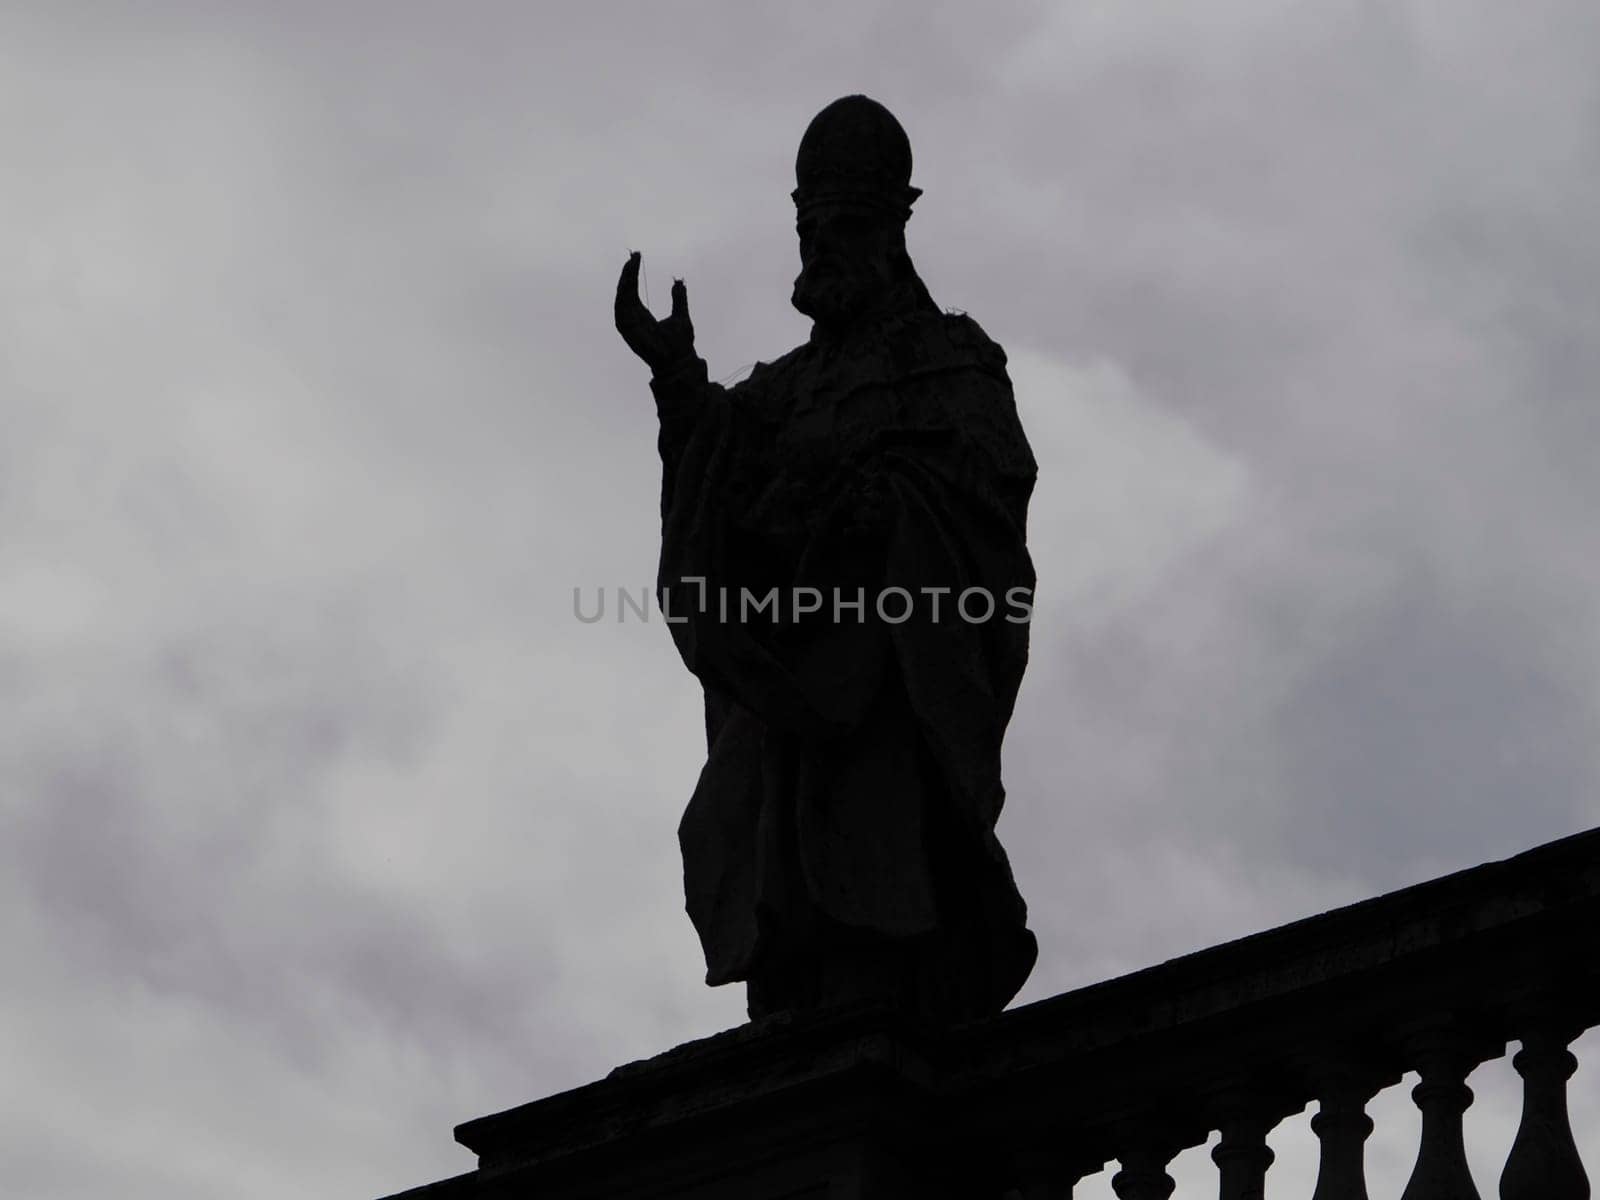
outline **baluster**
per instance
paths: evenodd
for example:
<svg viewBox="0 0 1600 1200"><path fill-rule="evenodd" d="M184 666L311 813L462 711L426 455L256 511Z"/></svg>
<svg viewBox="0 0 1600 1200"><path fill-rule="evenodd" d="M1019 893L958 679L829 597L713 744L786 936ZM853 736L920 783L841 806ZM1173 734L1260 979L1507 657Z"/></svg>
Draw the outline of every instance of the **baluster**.
<svg viewBox="0 0 1600 1200"><path fill-rule="evenodd" d="M1266 1144L1266 1136L1282 1118L1286 1106L1245 1082L1229 1081L1212 1094L1207 1109L1221 1135L1211 1156L1219 1171L1219 1194L1222 1200L1263 1200L1265 1173L1275 1159L1274 1153Z"/></svg>
<svg viewBox="0 0 1600 1200"><path fill-rule="evenodd" d="M1364 1108L1381 1086L1372 1082L1360 1082L1348 1074L1340 1074L1326 1080L1319 1101L1319 1110L1309 1123L1320 1144L1319 1171L1312 1200L1368 1200L1364 1169L1364 1146L1375 1125Z"/></svg>
<svg viewBox="0 0 1600 1200"><path fill-rule="evenodd" d="M1237 1118L1223 1123L1220 1139L1211 1156L1219 1171L1219 1200L1263 1200L1265 1175L1276 1155L1266 1144L1266 1136L1275 1123L1265 1119Z"/></svg>
<svg viewBox="0 0 1600 1200"><path fill-rule="evenodd" d="M1421 1077L1411 1096L1422 1113L1422 1128L1417 1160L1401 1200L1480 1200L1465 1155L1462 1119L1474 1096L1464 1081L1481 1059L1470 1050L1468 1039L1458 1028L1441 1024L1420 1030L1406 1045Z"/></svg>
<svg viewBox="0 0 1600 1200"><path fill-rule="evenodd" d="M1577 1058L1566 1048L1577 1032L1551 1021L1541 1021L1525 1031L1521 1049L1512 1060L1525 1085L1521 1123L1500 1180L1501 1200L1587 1200L1591 1189L1571 1131L1566 1095L1566 1082L1576 1070Z"/></svg>
<svg viewBox="0 0 1600 1200"><path fill-rule="evenodd" d="M1175 1187L1175 1181L1165 1170L1177 1151L1169 1142L1139 1141L1128 1146L1118 1153L1121 1168L1112 1178L1112 1187L1119 1200L1168 1200Z"/></svg>

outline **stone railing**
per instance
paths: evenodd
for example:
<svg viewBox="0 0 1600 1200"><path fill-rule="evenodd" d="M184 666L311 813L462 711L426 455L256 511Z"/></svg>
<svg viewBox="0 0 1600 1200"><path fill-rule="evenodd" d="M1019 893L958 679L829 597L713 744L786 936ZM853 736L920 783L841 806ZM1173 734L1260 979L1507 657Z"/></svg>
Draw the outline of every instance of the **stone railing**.
<svg viewBox="0 0 1600 1200"><path fill-rule="evenodd" d="M480 1156L477 1171L403 1194L410 1200L535 1197L545 1200L664 1197L700 1200L874 1200L883 1196L966 1200L1057 1200L1113 1159L1121 1165L1111 1184L1121 1200L1165 1200L1174 1188L1167 1166L1178 1152L1220 1134L1214 1153L1223 1200L1262 1197L1272 1154L1265 1139L1278 1122L1314 1102L1322 1158L1313 1200L1366 1200L1362 1146L1373 1126L1364 1108L1375 1093L1415 1070L1422 1129L1416 1165L1401 1200L1470 1200L1478 1196L1465 1159L1462 1118L1473 1097L1466 1080L1476 1066L1521 1043L1513 1062L1524 1083L1523 1117L1498 1187L1504 1200L1580 1200L1590 1193L1566 1113L1565 1086L1576 1065L1567 1045L1600 1016L1600 830L1026 1006L956 1031L936 1035L874 1010L763 1021L619 1069L602 1081L458 1127L457 1139Z"/></svg>
<svg viewBox="0 0 1600 1200"><path fill-rule="evenodd" d="M1174 1188L1166 1166L1178 1151L1221 1133L1213 1152L1223 1200L1261 1197L1272 1155L1264 1139L1279 1121L1313 1102L1322 1162L1313 1200L1364 1199L1363 1144L1373 1127L1364 1106L1376 1092L1415 1070L1421 1079L1411 1094L1423 1116L1420 1148L1403 1200L1477 1197L1464 1152L1462 1118L1473 1097L1466 1078L1479 1063L1501 1056L1512 1039L1522 1044L1513 1062L1524 1083L1524 1114L1499 1186L1504 1200L1580 1200L1589 1190L1567 1119L1565 1086L1577 1063L1566 1046L1600 1018L1600 843L1599 830L1021 1008L961 1034L962 1076L948 1085L971 1135L1005 1150L1012 1169L1011 1192L1024 1200L1069 1196L1074 1180L1118 1159L1113 1188L1122 1200L1164 1200Z"/></svg>

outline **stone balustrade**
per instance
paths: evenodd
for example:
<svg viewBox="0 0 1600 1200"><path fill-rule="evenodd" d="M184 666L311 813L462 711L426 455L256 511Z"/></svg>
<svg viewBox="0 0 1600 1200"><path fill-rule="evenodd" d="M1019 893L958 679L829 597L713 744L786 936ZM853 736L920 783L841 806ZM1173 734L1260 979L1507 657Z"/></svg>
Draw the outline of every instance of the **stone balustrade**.
<svg viewBox="0 0 1600 1200"><path fill-rule="evenodd" d="M1222 1200L1264 1197L1273 1156L1266 1139L1278 1122L1313 1105L1322 1163L1311 1200L1366 1200L1362 1146L1374 1127L1365 1110L1372 1096L1414 1071L1422 1136L1403 1200L1475 1200L1481 1193L1468 1168L1462 1131L1473 1069L1518 1044L1513 1062L1525 1090L1520 1127L1498 1183L1502 1200L1584 1200L1590 1192L1567 1115L1566 1086L1577 1065L1569 1044L1600 1019L1600 831L1594 831L1013 1010L954 1032L918 1029L889 1011L863 1010L767 1019L617 1070L603 1081L459 1126L456 1138L480 1156L477 1171L405 1193L406 1200L664 1198L679 1200L938 1200L1063 1200L1080 1180L1116 1160L1112 1186L1120 1200L1165 1200L1175 1189L1169 1166L1178 1152L1211 1140Z"/></svg>
<svg viewBox="0 0 1600 1200"><path fill-rule="evenodd" d="M1499 1185L1504 1200L1581 1200L1589 1190L1568 1121L1564 1088L1577 1063L1567 1046L1600 1018L1600 833L1595 831L1012 1011L959 1034L965 1076L949 1085L978 1137L1008 1146L1013 1166L1010 1194L1022 1200L1069 1196L1074 1180L1118 1159L1113 1188L1122 1200L1163 1200L1174 1188L1166 1167L1178 1152L1221 1133L1213 1152L1222 1200L1262 1197L1272 1156L1265 1139L1282 1118L1316 1104L1312 1125L1322 1149L1314 1200L1358 1200L1367 1196L1361 1149L1373 1126L1364 1109L1373 1095L1415 1070L1421 1080L1411 1093L1423 1120L1416 1164L1401 1200L1469 1200L1480 1195L1468 1171L1462 1132L1472 1070L1519 1042L1514 1064L1524 1083L1523 1118Z"/></svg>

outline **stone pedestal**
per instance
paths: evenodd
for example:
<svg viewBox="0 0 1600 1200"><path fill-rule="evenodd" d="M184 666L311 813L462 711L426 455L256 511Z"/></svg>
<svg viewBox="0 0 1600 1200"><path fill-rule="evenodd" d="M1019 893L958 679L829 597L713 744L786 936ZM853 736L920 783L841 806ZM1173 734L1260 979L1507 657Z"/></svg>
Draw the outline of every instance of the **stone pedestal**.
<svg viewBox="0 0 1600 1200"><path fill-rule="evenodd" d="M965 1148L941 1117L938 1042L884 1010L868 1009L808 1017L776 1016L617 1069L601 1081L458 1126L455 1138L480 1156L477 1171L398 1194L389 1200L456 1200L522 1197L555 1200L892 1200L956 1195L951 1185L965 1175Z"/></svg>

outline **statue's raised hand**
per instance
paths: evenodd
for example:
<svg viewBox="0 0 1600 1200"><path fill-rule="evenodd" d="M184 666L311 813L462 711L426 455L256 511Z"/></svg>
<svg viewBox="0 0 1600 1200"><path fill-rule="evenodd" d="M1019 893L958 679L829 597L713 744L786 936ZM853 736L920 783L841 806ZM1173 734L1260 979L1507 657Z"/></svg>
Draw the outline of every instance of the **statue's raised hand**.
<svg viewBox="0 0 1600 1200"><path fill-rule="evenodd" d="M695 357L693 326L689 315L685 285L682 280L675 281L671 290L671 311L665 319L657 320L639 298L638 285L641 257L637 250L630 255L621 272L615 302L615 326L630 349L656 373L660 374Z"/></svg>

